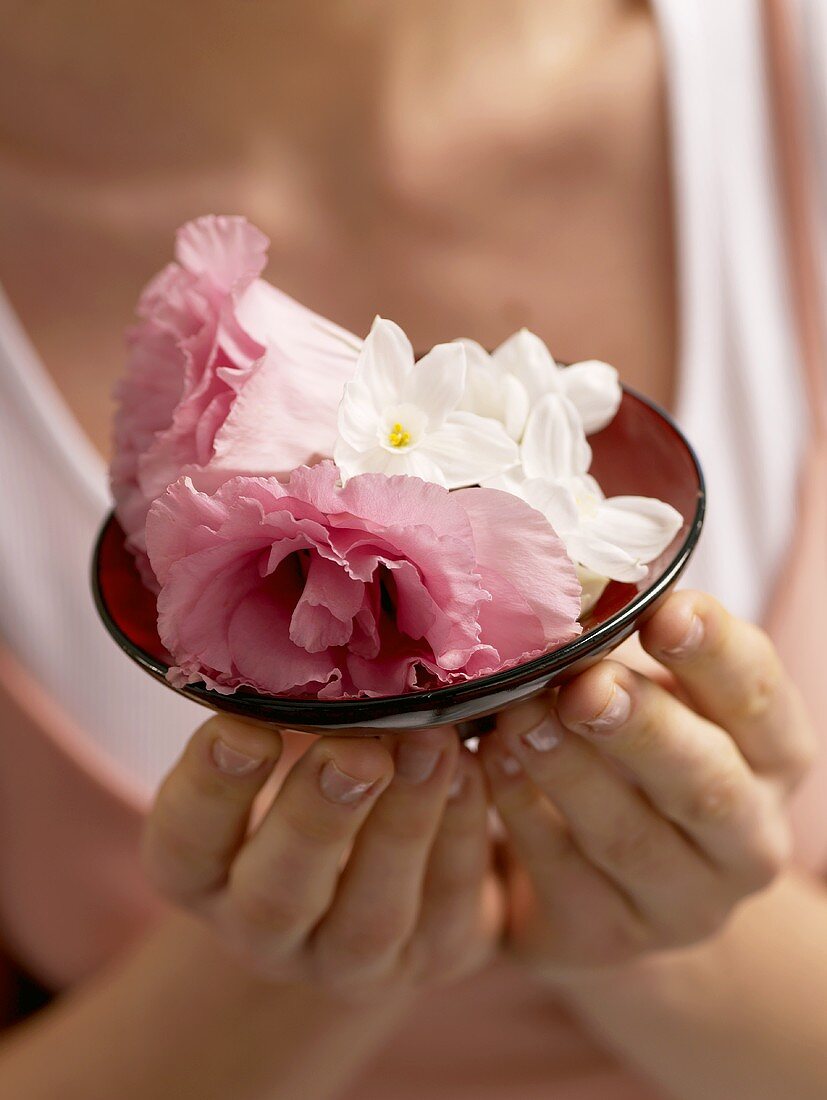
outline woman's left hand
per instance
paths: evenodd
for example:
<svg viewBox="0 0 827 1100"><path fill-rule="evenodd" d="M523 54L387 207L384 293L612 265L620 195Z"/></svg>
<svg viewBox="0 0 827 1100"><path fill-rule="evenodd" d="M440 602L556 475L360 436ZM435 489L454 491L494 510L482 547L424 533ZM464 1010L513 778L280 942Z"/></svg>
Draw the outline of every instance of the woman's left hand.
<svg viewBox="0 0 827 1100"><path fill-rule="evenodd" d="M505 827L512 856L510 942L516 953L546 975L563 981L582 971L623 962L643 952L685 945L714 934L742 898L768 885L786 863L791 845L784 799L813 759L815 741L801 701L766 634L732 617L711 597L683 591L668 598L640 632L642 647L662 665L659 683L615 661L602 661L562 688L557 696L535 699L500 714L496 731L481 740L481 753L495 805Z"/></svg>

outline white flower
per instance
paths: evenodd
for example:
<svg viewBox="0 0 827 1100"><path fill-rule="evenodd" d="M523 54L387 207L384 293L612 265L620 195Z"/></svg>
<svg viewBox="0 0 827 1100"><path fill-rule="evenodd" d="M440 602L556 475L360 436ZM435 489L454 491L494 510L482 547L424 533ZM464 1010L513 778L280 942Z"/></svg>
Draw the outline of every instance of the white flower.
<svg viewBox="0 0 827 1100"><path fill-rule="evenodd" d="M609 583L609 578L601 575L580 565L576 565L577 580L581 583L581 619L593 609L599 600Z"/></svg>
<svg viewBox="0 0 827 1100"><path fill-rule="evenodd" d="M503 424L509 436L519 442L522 436L530 406L528 392L516 375L502 368L497 358L499 350L490 355L480 344L468 339L455 341L465 347L467 368L465 387L459 407L464 410L498 420Z"/></svg>
<svg viewBox="0 0 827 1100"><path fill-rule="evenodd" d="M360 353L353 378L345 386L338 414L338 436L333 457L345 480L363 472L413 475L450 489L476 484L514 465L519 459L518 448L499 421L457 409L465 386L466 352L460 343L438 345L418 362L404 332L393 322L377 317Z"/></svg>
<svg viewBox="0 0 827 1100"><path fill-rule="evenodd" d="M511 437L520 441L530 409L546 394L554 393L569 399L578 411L587 435L603 429L614 417L620 405L622 391L616 369L604 362L594 360L579 362L563 368L557 364L541 339L526 329L521 329L489 355L477 342L463 339L459 341L466 349L468 360L468 376L460 408L501 420Z"/></svg>
<svg viewBox="0 0 827 1100"><path fill-rule="evenodd" d="M606 499L594 478L588 474L592 456L578 411L568 398L549 393L532 411L527 422L521 449L521 466L485 483L490 486L516 493L544 514L563 541L570 556L576 563L601 576L633 584L646 576L647 564L655 560L668 546L682 525L682 516L668 504L652 498L623 496Z"/></svg>

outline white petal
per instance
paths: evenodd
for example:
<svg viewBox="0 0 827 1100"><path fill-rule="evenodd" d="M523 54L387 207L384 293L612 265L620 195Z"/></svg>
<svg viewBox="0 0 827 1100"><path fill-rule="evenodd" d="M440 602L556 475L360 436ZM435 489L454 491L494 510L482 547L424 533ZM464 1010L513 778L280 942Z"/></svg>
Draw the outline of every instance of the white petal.
<svg viewBox="0 0 827 1100"><path fill-rule="evenodd" d="M339 407L337 424L339 433L350 445L358 450L372 449L376 444L379 418L370 387L361 379L355 379L345 384L343 398Z"/></svg>
<svg viewBox="0 0 827 1100"><path fill-rule="evenodd" d="M377 316L365 341L356 366L355 377L369 388L376 408L401 402L407 377L414 365L414 355L410 342L400 327L393 322Z"/></svg>
<svg viewBox="0 0 827 1100"><path fill-rule="evenodd" d="M425 412L415 404L407 403L385 407L378 421L379 439L380 445L395 452L399 448L391 443L392 435L400 430L407 433L411 445L404 448L411 449L418 444L427 433L428 425L428 418Z"/></svg>
<svg viewBox="0 0 827 1100"><path fill-rule="evenodd" d="M426 453L441 469L448 488L475 485L515 465L518 459L518 448L498 421L461 411L450 414L442 428L426 436L419 449Z"/></svg>
<svg viewBox="0 0 827 1100"><path fill-rule="evenodd" d="M585 474L591 463L591 450L586 440L579 414L569 400L555 394L546 394L530 412L526 426L521 449L521 460L527 476L553 480Z"/></svg>
<svg viewBox="0 0 827 1100"><path fill-rule="evenodd" d="M468 360L465 389L458 408L482 416L500 420L513 440L519 441L522 435L529 409L528 395L523 385L513 375L500 372L489 360L484 363Z"/></svg>
<svg viewBox="0 0 827 1100"><path fill-rule="evenodd" d="M559 391L560 385L559 380L560 370L543 341L533 333L523 328L505 341L492 354L492 360L503 371L514 375L524 386L532 403L539 399L543 394Z"/></svg>
<svg viewBox="0 0 827 1100"><path fill-rule="evenodd" d="M381 448L376 447L367 450L355 448L339 435L336 441L333 452L333 459L335 464L339 469L344 484L349 478L373 469L373 464L376 460L375 452Z"/></svg>
<svg viewBox="0 0 827 1100"><path fill-rule="evenodd" d="M425 481L447 488L447 483L442 471L438 465L427 453L423 448L417 448L402 454L396 455L389 455L389 460L382 471L388 475L399 474L420 478Z"/></svg>
<svg viewBox="0 0 827 1100"><path fill-rule="evenodd" d="M524 499L523 488L525 481L525 476L521 466L516 465L492 477L484 479L481 483L484 487L507 492Z"/></svg>
<svg viewBox="0 0 827 1100"><path fill-rule="evenodd" d="M466 355L466 361L469 367L473 365L487 368L491 368L491 357L486 349L476 341L469 338L461 337L452 342L460 345L465 349Z"/></svg>
<svg viewBox="0 0 827 1100"><path fill-rule="evenodd" d="M465 348L459 343L439 344L414 365L406 380L404 392L401 401L416 405L426 413L430 429L434 430L443 424L446 416L457 408L462 396L466 380L466 367Z"/></svg>
<svg viewBox="0 0 827 1100"><path fill-rule="evenodd" d="M579 513L575 497L568 486L544 479L527 479L520 484L520 495L533 507L542 513L559 536L564 541L571 556L568 543L571 536L577 533L579 522Z"/></svg>
<svg viewBox="0 0 827 1100"><path fill-rule="evenodd" d="M502 412L500 417L510 437L518 442L522 437L527 419L530 405L528 393L524 385L514 375L506 374L503 378L501 384L501 390Z"/></svg>
<svg viewBox="0 0 827 1100"><path fill-rule="evenodd" d="M589 613L595 606L610 582L610 578L599 574L578 564L577 569L577 576L582 588L581 597L581 617Z"/></svg>
<svg viewBox="0 0 827 1100"><path fill-rule="evenodd" d="M600 361L584 361L559 370L560 388L577 409L583 422L584 431L588 434L595 433L608 425L617 413L622 397L622 391L617 370L608 364Z"/></svg>
<svg viewBox="0 0 827 1100"><path fill-rule="evenodd" d="M437 464L418 448L414 450L403 452L392 452L380 447L365 451L357 451L340 438L334 451L334 460L342 475L343 484L356 475L371 472L385 474L389 476L399 474L418 477L445 487L445 480Z"/></svg>
<svg viewBox="0 0 827 1100"><path fill-rule="evenodd" d="M588 521L589 528L600 536L637 555L644 564L653 560L664 551L683 525L683 518L672 506L653 498L626 496L619 496L604 500L596 506L594 514Z"/></svg>
<svg viewBox="0 0 827 1100"><path fill-rule="evenodd" d="M646 572L645 566L665 551L683 524L682 516L668 504L651 498L635 497L615 497L598 503L590 515L582 516L578 536L578 562L613 579L632 582L642 579Z"/></svg>
<svg viewBox="0 0 827 1100"><path fill-rule="evenodd" d="M472 412L476 414L500 419L499 389L497 376L489 364L482 364L468 359L467 363L465 388L458 407L460 410Z"/></svg>
<svg viewBox="0 0 827 1100"><path fill-rule="evenodd" d="M601 501L605 499L605 495L596 479L591 474L583 474L576 479L578 484L577 488L572 488L576 495L593 497L595 501Z"/></svg>
<svg viewBox="0 0 827 1100"><path fill-rule="evenodd" d="M646 577L647 569L626 551L609 542L604 541L586 530L581 529L572 533L565 539L567 551L576 562L595 572L607 576L611 579L634 584Z"/></svg>

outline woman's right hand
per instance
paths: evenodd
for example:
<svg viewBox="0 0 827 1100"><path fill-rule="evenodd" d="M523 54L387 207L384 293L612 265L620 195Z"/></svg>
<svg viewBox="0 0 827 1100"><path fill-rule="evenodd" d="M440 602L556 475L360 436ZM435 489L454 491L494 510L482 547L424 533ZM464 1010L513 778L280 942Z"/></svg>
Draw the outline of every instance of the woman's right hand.
<svg viewBox="0 0 827 1100"><path fill-rule="evenodd" d="M274 981L310 983L359 1000L400 988L459 979L487 960L499 931L500 900L490 867L485 786L478 760L461 747L454 728L404 732L394 741L394 755L376 738L321 737L294 764L254 828L250 823L253 804L282 755L283 738L278 732L221 716L209 720L194 734L183 755L162 786L150 816L145 839L145 861L152 880L165 897L207 919L225 942L260 974Z"/></svg>

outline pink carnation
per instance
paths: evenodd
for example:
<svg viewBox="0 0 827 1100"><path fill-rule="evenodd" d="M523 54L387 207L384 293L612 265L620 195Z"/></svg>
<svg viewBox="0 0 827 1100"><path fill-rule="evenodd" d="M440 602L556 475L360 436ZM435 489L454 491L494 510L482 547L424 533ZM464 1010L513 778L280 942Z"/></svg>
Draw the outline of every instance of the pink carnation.
<svg viewBox="0 0 827 1100"><path fill-rule="evenodd" d="M516 496L480 487L452 492L412 477L364 473L340 487L337 467L325 462L295 470L285 484L272 477L241 476L228 481L211 495L198 491L187 477L176 482L151 506L146 529L148 554L161 587L158 603L160 636L176 663L169 676L177 684L200 681L224 693L246 686L267 694L316 695L325 699L386 695L463 680L529 660L579 635L580 585L562 543L543 516Z"/></svg>
<svg viewBox="0 0 827 1100"><path fill-rule="evenodd" d="M176 262L168 265L146 286L137 306L138 323L128 333L129 358L126 374L115 391L117 404L111 479L117 514L145 580L156 586L145 558L144 524L150 503L185 472L203 486L216 486L237 472L282 473L318 454L332 454L338 404L362 343L355 337L307 309L260 278L266 263L269 239L242 218L207 216L183 226L176 235Z"/></svg>

